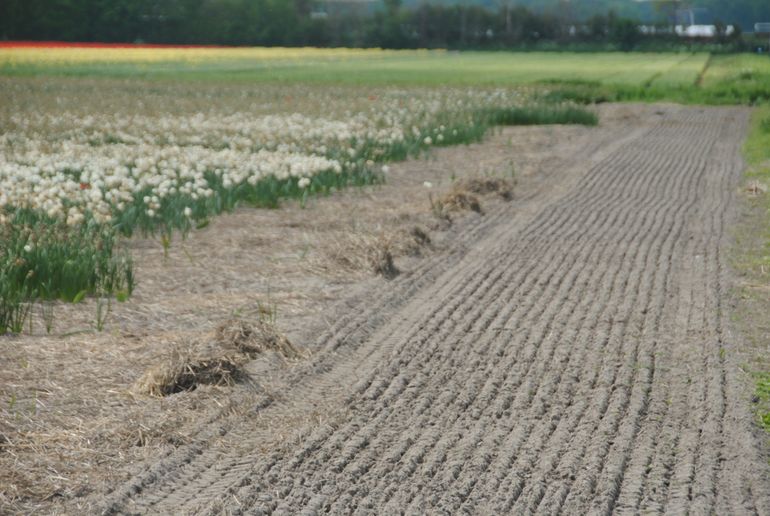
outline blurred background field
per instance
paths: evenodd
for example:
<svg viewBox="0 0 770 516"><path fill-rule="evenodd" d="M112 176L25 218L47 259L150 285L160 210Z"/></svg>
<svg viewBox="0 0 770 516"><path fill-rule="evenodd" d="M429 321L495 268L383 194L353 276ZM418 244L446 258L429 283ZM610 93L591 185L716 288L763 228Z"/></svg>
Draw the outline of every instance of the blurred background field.
<svg viewBox="0 0 770 516"><path fill-rule="evenodd" d="M76 47L32 48L0 46L0 76L37 76L100 77L191 81L382 86L391 85L414 86L485 86L512 87L544 84L569 90L589 89L604 96L604 100L669 100L694 103L753 103L770 98L770 58L764 55L691 53L547 52L458 52L443 50L408 50L285 48L84 48ZM580 101L580 95L572 95L571 100Z"/></svg>
<svg viewBox="0 0 770 516"><path fill-rule="evenodd" d="M33 74L123 76L154 78L169 78L369 84L456 85L519 85L548 80L596 81L606 84L638 85L659 80L668 84L693 85L709 59L708 53L679 54L642 53L466 52L438 50L325 49L307 48L158 48L7 48L0 48L0 74L25 75ZM753 56L747 56L747 65L754 63ZM757 63L768 60L756 59Z"/></svg>

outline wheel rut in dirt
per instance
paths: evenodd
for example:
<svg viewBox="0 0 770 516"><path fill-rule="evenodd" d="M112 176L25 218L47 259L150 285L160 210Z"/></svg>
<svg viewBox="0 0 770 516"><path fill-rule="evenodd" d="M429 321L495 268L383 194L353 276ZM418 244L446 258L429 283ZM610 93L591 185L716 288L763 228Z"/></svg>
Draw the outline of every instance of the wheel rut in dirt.
<svg viewBox="0 0 770 516"><path fill-rule="evenodd" d="M574 181L524 201L529 211L517 217L504 206L459 240L457 253L424 262L411 276L394 281L321 336L322 346L313 363L287 381L285 391L254 411L254 418L203 431L198 442L165 459L115 491L104 504L105 513L405 513L552 514L667 513L770 514L770 479L761 444L754 434L737 365L729 353L739 338L731 333L725 304L730 283L724 255L736 186L743 167L739 152L749 113L741 108L669 108L645 129L629 132L576 156Z"/></svg>

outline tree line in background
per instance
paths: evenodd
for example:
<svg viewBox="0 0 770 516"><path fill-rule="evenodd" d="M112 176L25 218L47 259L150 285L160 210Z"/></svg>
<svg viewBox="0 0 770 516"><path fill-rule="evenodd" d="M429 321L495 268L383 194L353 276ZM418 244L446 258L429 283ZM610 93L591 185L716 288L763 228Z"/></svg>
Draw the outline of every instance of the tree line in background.
<svg viewBox="0 0 770 516"><path fill-rule="evenodd" d="M597 14L605 14L613 11L620 17L638 20L645 24L667 19L670 23L686 23L693 19L696 24L711 24L719 20L729 24L737 24L748 30L757 22L770 22L770 3L766 0L648 0L644 1L634 0L431 0L432 3L446 4L467 3L478 4L495 9L502 4L510 4L524 6L535 12L557 12L577 20L585 20ZM404 0L405 6L417 6L425 0Z"/></svg>
<svg viewBox="0 0 770 516"><path fill-rule="evenodd" d="M357 47L483 49L548 46L589 46L627 50L652 45L681 45L682 41L673 34L658 30L654 36L639 30L640 21L618 16L612 11L578 19L570 9L531 10L510 0L495 0L492 6L478 3L436 4L425 2L406 9L399 0L386 0L375 10L365 3L319 2L312 0L3 0L0 4L0 39L155 43L287 46L352 46ZM711 42L733 50L751 45L740 38L740 32L729 35L723 29ZM662 27L670 23L665 4L680 5L675 2L661 2L658 20Z"/></svg>

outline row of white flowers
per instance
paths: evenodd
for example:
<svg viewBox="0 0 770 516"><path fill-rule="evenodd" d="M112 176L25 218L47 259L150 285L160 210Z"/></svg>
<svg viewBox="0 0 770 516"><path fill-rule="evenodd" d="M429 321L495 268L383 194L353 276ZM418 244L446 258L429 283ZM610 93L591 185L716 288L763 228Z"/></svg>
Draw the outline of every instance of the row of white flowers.
<svg viewBox="0 0 770 516"><path fill-rule="evenodd" d="M512 105L519 101L521 95L507 90L477 91L446 90L439 92L432 91L414 92L395 91L382 98L377 97L369 108L356 112L341 109L338 118L291 113L265 114L255 115L249 112L221 113L216 110L186 114L163 114L90 113L85 116L78 112L52 113L46 112L15 114L9 118L10 134L22 136L44 132L47 138L63 139L96 145L118 142L131 144L150 143L165 145L198 145L249 150L265 149L272 150L325 152L325 146L343 144L353 140L386 144L403 141L405 132L440 113L454 113L485 106Z"/></svg>
<svg viewBox="0 0 770 516"><path fill-rule="evenodd" d="M247 183L253 185L270 176L281 180L296 178L301 189L309 186L313 177L322 172L341 172L351 163L361 163L364 149L374 149L374 158L385 149L412 139L424 146L442 143L445 127L436 123L437 117L467 113L477 108L517 104L519 94L506 90L391 90L356 104L358 111L352 111L343 96L333 105L323 107L327 116L286 112L268 113L273 101L264 101L256 110L238 111L210 108L206 112L176 113L89 112L87 108L10 111L0 118L4 130L0 138L0 206L34 208L75 225L89 214L102 223L136 203L152 218L167 197L181 193L192 201L214 195L211 173L225 189ZM183 212L189 216L193 211L187 206Z"/></svg>
<svg viewBox="0 0 770 516"><path fill-rule="evenodd" d="M209 171L218 177L225 188L244 183L256 184L260 179L271 176L281 179L311 177L322 171L342 172L340 162L320 156L262 150L250 152L228 149L217 150L200 146L170 146L113 144L95 147L90 145L68 142L42 145L30 141L23 150L0 154L0 205L38 209L53 217L65 217L70 224L77 224L90 212L98 221L109 222L114 211L123 211L138 192L150 191L151 195L143 199L149 210L156 210L163 198L178 193L188 194L192 200L210 196L214 193L204 174Z"/></svg>
<svg viewBox="0 0 770 516"><path fill-rule="evenodd" d="M32 128L45 127L50 138L97 145L114 143L172 145L198 145L215 148L225 148L253 151L264 149L288 152L309 151L324 154L329 146L335 146L357 140L368 140L379 145L404 141L403 124L389 118L377 120L363 113L352 115L344 121L320 117L310 117L298 113L255 116L244 114L200 114L176 116L163 115L156 117L144 115L99 115L82 118L73 113L60 115L42 114L28 118L13 117L11 122L18 129L7 136L23 141Z"/></svg>

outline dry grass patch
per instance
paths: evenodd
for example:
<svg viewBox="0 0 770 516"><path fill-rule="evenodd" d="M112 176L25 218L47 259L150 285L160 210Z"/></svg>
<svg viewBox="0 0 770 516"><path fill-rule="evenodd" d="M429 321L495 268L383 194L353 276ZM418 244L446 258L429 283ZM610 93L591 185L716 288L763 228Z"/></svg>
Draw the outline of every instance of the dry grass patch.
<svg viewBox="0 0 770 516"><path fill-rule="evenodd" d="M432 240L429 235L428 230L420 226L415 226L410 229L401 232L401 237L398 241L399 245L399 249L403 254L413 256L418 256L422 255L425 249L432 249Z"/></svg>
<svg viewBox="0 0 770 516"><path fill-rule="evenodd" d="M202 340L188 347L176 347L164 360L148 369L135 383L132 389L134 393L159 397L196 389L199 385L228 386L248 378L244 368L245 364L252 359L267 352L274 352L285 359L292 360L301 358L306 355L296 347L268 321L262 320L252 323L237 319L230 319L221 324L214 332Z"/></svg>
<svg viewBox="0 0 770 516"><path fill-rule="evenodd" d="M757 180L753 180L748 182L746 189L747 193L753 196L758 196L762 195L766 193L768 188L768 186Z"/></svg>
<svg viewBox="0 0 770 516"><path fill-rule="evenodd" d="M393 256L389 242L376 246L369 250L368 260L374 273L387 279L391 279L395 277L400 273L399 269L395 266Z"/></svg>
<svg viewBox="0 0 770 516"><path fill-rule="evenodd" d="M441 197L438 202L440 203L441 209L448 213L467 211L472 211L483 215L483 210L480 201L476 195L457 187L455 187L449 192Z"/></svg>
<svg viewBox="0 0 770 516"><path fill-rule="evenodd" d="M348 231L339 233L326 241L318 258L318 266L325 270L341 270L354 273L371 273L390 279L396 277L400 272L394 260L402 256L420 256L433 247L429 231L419 224L395 230L383 231Z"/></svg>
<svg viewBox="0 0 770 516"><path fill-rule="evenodd" d="M514 182L503 178L493 177L470 177L457 180L455 184L455 190L478 195L487 195L494 194L499 196L505 200L513 200L513 192Z"/></svg>
<svg viewBox="0 0 770 516"><path fill-rule="evenodd" d="M453 222L452 217L467 212L474 212L481 215L485 214L480 197L494 196L507 201L513 198L514 181L496 177L471 177L458 180L444 193L436 197L430 194L430 212L424 213L425 217L413 214L405 218L410 222L400 220L387 224L395 229L382 230L380 225L365 227L352 226L339 231L324 241L316 263L319 268L327 271L368 272L391 279L400 274L395 260L402 256L420 256L434 247L429 228L439 231L447 229Z"/></svg>
<svg viewBox="0 0 770 516"><path fill-rule="evenodd" d="M323 251L321 267L325 269L336 268L351 272L368 272L383 276L388 280L400 274L394 263L395 234L381 231L375 235L361 232L353 232L343 233L327 242Z"/></svg>
<svg viewBox="0 0 770 516"><path fill-rule="evenodd" d="M277 329L271 321L261 320L254 322L248 322L238 319L230 319L219 325L215 332L217 343L224 349L230 348L250 358L254 358L262 353L273 351L288 359L306 358L306 354L296 347L281 333Z"/></svg>
<svg viewBox="0 0 770 516"><path fill-rule="evenodd" d="M169 357L162 362L150 368L136 383L133 390L138 394L160 397L194 389L200 385L232 385L242 373L241 367L246 360L244 356L229 355L206 357L197 356L193 350L173 350Z"/></svg>
<svg viewBox="0 0 770 516"><path fill-rule="evenodd" d="M431 209L435 217L441 221L451 223L451 214L470 211L483 215L484 211L479 196L488 196L493 195L498 196L504 200L509 201L513 198L513 192L514 182L509 180L497 177L468 177L457 180L449 191L435 199L430 196Z"/></svg>

